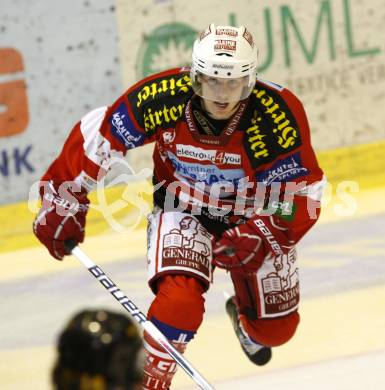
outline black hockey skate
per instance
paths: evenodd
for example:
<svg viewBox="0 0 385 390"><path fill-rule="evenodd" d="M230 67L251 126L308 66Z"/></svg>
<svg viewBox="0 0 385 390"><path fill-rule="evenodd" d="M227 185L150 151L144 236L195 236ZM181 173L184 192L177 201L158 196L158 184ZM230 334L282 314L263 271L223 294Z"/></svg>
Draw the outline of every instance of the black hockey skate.
<svg viewBox="0 0 385 390"><path fill-rule="evenodd" d="M272 355L272 351L270 347L266 347L253 341L248 335L243 328L239 320L237 307L234 301L234 297L230 297L226 303L226 310L229 316L233 326L235 332L238 338L241 345L242 349L251 362L259 366L262 366L266 364L270 361Z"/></svg>

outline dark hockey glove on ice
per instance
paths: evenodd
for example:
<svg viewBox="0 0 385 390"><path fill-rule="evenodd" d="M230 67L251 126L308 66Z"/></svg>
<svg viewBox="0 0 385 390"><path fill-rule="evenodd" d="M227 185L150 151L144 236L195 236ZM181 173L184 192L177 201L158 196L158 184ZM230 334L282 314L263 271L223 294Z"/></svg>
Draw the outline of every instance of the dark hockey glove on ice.
<svg viewBox="0 0 385 390"><path fill-rule="evenodd" d="M213 265L230 271L246 273L252 273L258 270L267 256L275 256L287 254L294 244L289 238L289 231L286 225L280 220L273 216L259 216L257 215L247 220L247 222L225 231L220 239L216 241L213 247Z"/></svg>
<svg viewBox="0 0 385 390"><path fill-rule="evenodd" d="M89 201L85 192L81 190L74 182L63 182L59 184L51 181L45 183L41 190L42 205L33 225L33 230L36 236L47 248L52 256L59 260L69 253L65 246L65 242L79 243L84 241L84 232L86 217L89 205Z"/></svg>

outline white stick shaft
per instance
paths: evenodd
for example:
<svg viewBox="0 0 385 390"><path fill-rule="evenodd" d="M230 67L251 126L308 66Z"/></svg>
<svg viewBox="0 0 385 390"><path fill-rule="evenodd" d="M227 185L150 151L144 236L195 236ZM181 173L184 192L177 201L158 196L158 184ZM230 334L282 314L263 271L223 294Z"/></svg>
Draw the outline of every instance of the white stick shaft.
<svg viewBox="0 0 385 390"><path fill-rule="evenodd" d="M172 345L167 339L152 322L148 321L145 315L140 310L117 286L104 272L101 268L96 265L78 246L77 246L72 249L72 253L91 273L114 297L137 321L151 337L161 345L184 371L192 378L201 389L206 390L215 390L199 373Z"/></svg>

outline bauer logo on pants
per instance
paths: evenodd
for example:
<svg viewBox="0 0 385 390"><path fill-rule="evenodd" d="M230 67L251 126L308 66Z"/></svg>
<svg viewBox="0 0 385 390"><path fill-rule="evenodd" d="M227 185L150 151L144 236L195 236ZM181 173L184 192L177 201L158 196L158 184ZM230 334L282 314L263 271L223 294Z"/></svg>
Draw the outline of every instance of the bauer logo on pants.
<svg viewBox="0 0 385 390"><path fill-rule="evenodd" d="M179 223L179 229L173 229L163 237L163 242L162 263L163 267L176 266L181 266L196 270L208 276L209 276L210 259L210 249L206 243L198 238L203 235L207 236L207 232L203 229L197 220L190 216L185 216Z"/></svg>

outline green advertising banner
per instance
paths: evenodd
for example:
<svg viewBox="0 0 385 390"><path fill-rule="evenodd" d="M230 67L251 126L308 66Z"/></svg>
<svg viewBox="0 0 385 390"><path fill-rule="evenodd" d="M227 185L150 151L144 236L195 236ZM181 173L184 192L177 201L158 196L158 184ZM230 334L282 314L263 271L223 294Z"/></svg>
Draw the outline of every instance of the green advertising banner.
<svg viewBox="0 0 385 390"><path fill-rule="evenodd" d="M211 22L218 24L244 24L251 30L259 47L259 77L278 83L294 91L304 103L312 126L313 140L318 150L324 150L385 139L385 128L381 125L384 116L379 107L385 106L385 50L383 37L380 33L385 15L385 4L382 0L368 3L356 0L290 1L229 1L191 2L182 0L176 1L143 1L133 2L118 1L118 19L121 42L120 47L123 69L123 80L128 85L143 77L170 67L188 65L193 42L198 32Z"/></svg>

